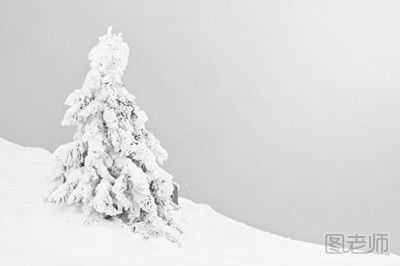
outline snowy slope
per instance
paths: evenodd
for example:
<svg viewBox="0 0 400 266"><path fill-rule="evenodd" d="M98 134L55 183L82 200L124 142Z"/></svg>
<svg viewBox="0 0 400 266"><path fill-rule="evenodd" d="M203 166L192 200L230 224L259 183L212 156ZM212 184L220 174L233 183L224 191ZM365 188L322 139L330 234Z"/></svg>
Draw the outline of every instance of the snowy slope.
<svg viewBox="0 0 400 266"><path fill-rule="evenodd" d="M87 226L82 223L82 216L78 210L47 205L42 200L50 153L42 149L22 147L0 139L0 265L69 265L108 265L233 265L304 265L308 266L321 265L339 266L344 265L381 266L400 265L400 258L396 256L358 255L326 255L322 246L287 239L252 228L220 215L206 205L196 204L188 200L181 199L182 210L180 216L186 228L186 234L180 247L175 246L163 239L154 239L143 241L119 225L111 222L103 222Z"/></svg>

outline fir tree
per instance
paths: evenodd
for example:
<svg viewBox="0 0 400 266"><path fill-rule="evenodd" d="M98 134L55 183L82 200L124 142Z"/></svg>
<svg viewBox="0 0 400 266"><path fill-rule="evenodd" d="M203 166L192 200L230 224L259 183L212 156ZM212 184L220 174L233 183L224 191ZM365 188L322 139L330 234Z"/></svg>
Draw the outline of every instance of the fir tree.
<svg viewBox="0 0 400 266"><path fill-rule="evenodd" d="M174 188L173 177L160 167L167 158L167 154L153 134L146 129L147 115L135 103L135 97L127 91L121 79L128 62L129 50L127 44L123 42L121 34L113 34L110 27L107 34L99 38L99 42L89 53L90 69L81 89L77 89L67 98L66 103L69 107L62 122L66 126L76 126L77 130L71 142L60 146L54 153L54 170L51 176L51 188L47 198L48 202L78 206L83 209L87 217L96 217L121 220L145 237L164 235L171 241L177 241L180 231L172 217L172 212L178 207L170 200Z"/></svg>

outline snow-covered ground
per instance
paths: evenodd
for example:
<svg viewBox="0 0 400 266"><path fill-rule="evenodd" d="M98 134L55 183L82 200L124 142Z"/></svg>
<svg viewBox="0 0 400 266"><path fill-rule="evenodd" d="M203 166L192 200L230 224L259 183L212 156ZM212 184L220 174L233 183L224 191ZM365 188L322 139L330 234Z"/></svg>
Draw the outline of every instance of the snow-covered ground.
<svg viewBox="0 0 400 266"><path fill-rule="evenodd" d="M46 185L46 177L48 170L50 153L40 148L26 148L0 139L0 265L14 265L52 265L88 265L172 265L176 266L185 265L303 265L307 266L322 265L338 266L343 265L381 266L400 265L400 257L393 255L326 255L322 246L288 239L255 229L223 216L216 212L208 206L194 203L188 200L180 199L182 209L180 215L186 231L181 247L176 246L163 239L142 240L114 222L102 222L89 225L82 224L82 216L77 209L56 207L44 203L42 198Z"/></svg>

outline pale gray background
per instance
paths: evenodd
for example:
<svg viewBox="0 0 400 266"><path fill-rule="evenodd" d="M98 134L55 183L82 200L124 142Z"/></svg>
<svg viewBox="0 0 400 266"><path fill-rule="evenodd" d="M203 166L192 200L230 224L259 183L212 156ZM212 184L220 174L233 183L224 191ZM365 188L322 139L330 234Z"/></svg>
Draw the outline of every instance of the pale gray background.
<svg viewBox="0 0 400 266"><path fill-rule="evenodd" d="M68 94L81 86L88 69L87 54L110 24L123 35L132 49L125 80L128 88L138 98L138 104L149 114L148 128L153 131L171 155L165 166L181 185L181 194L195 201L207 203L223 214L261 229L297 239L322 243L325 232L366 233L382 230L391 234L392 250L400 254L400 74L400 7L397 1L247 1L243 0L121 1L10 1L0 0L0 136L23 145L40 146L52 151L59 145L71 140L74 129L61 127L60 122L66 109L63 104Z"/></svg>

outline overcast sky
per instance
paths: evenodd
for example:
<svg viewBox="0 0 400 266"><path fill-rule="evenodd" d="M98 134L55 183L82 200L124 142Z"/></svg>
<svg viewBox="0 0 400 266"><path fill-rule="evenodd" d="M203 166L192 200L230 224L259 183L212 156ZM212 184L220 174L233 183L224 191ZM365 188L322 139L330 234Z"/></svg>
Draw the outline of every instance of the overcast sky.
<svg viewBox="0 0 400 266"><path fill-rule="evenodd" d="M321 243L326 232L360 233L389 232L393 251L400 255L400 112L400 21L398 1L268 1L222 0L140 1L18 1L1 0L0 8L0 136L19 144L44 147L52 152L58 145L71 140L74 129L61 127L60 122L66 109L63 104L68 94L80 87L89 68L87 54L110 24L116 32L121 32L131 49L130 61L124 77L128 90L136 96L138 105L149 115L148 128L157 136L170 155L165 167L181 185L181 195L195 201L209 204L219 212L255 227L292 238Z"/></svg>

